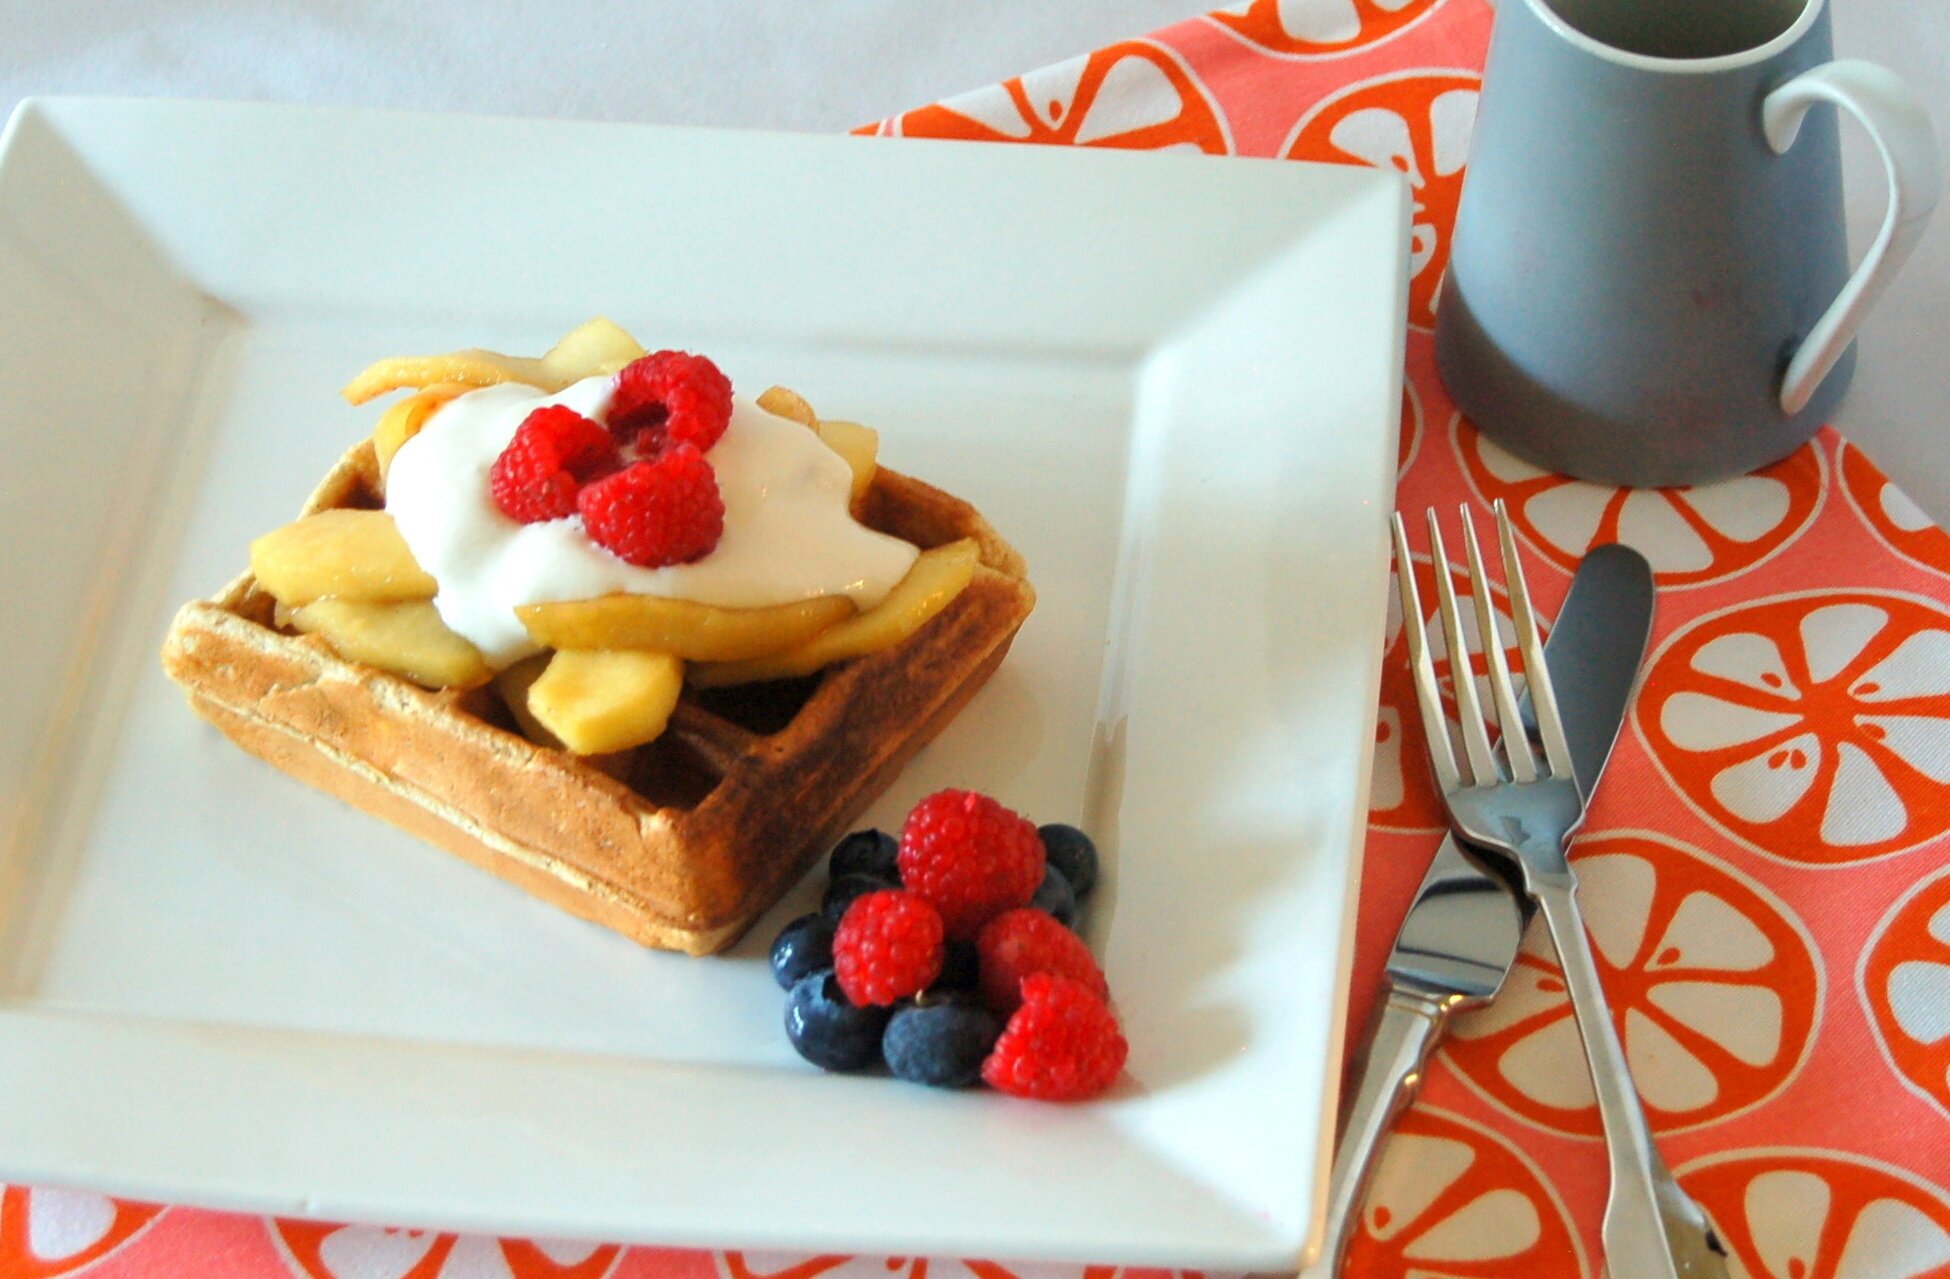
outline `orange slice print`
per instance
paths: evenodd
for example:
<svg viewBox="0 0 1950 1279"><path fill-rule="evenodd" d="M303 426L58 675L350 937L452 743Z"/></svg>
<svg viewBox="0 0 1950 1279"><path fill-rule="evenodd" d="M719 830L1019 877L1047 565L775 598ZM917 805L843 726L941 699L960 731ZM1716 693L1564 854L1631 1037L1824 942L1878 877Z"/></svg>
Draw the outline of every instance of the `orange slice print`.
<svg viewBox="0 0 1950 1279"><path fill-rule="evenodd" d="M1839 468L1850 503L1880 541L1894 552L1922 566L1946 574L1950 574L1950 534L1940 528L1859 449L1846 442L1841 446Z"/></svg>
<svg viewBox="0 0 1950 1279"><path fill-rule="evenodd" d="M1410 1276L1499 1279L1515 1274L1550 1279L1580 1279L1589 1272L1563 1205L1538 1168L1514 1146L1491 1131L1435 1108L1417 1105L1402 1116L1385 1143L1359 1227L1351 1241L1343 1274L1370 1279L1406 1279Z"/></svg>
<svg viewBox="0 0 1950 1279"><path fill-rule="evenodd" d="M484 1235L460 1235L414 1230L276 1219L270 1222L272 1237L297 1274L313 1279L605 1279L623 1252L619 1246L552 1240L500 1239Z"/></svg>
<svg viewBox="0 0 1950 1279"><path fill-rule="evenodd" d="M85 1190L6 1186L0 1194L0 1274L12 1279L46 1279L73 1274L109 1256L144 1232L164 1210L161 1206L125 1202Z"/></svg>
<svg viewBox="0 0 1950 1279"><path fill-rule="evenodd" d="M1442 830L1446 823L1427 765L1413 680L1410 674L1398 595L1389 593L1387 641L1381 683L1381 705L1376 728L1376 757L1372 775L1369 820L1372 826L1401 834ZM1454 673L1441 625L1434 615L1437 597L1433 564L1426 556L1415 555L1416 586L1428 615L1422 618L1448 718L1455 720ZM1492 704L1487 662L1477 630L1466 570L1453 571L1469 662L1483 706ZM1520 662L1506 594L1493 582L1492 601L1507 659L1513 666ZM1546 619L1539 618L1540 630L1546 630Z"/></svg>
<svg viewBox="0 0 1950 1279"><path fill-rule="evenodd" d="M1222 115L1193 72L1176 52L1147 40L1126 41L896 118L891 131L901 136L1092 146L1150 150L1181 148L1212 154L1229 154L1232 145Z"/></svg>
<svg viewBox="0 0 1950 1279"><path fill-rule="evenodd" d="M1914 887L1890 912L1864 954L1857 982L1883 1055L1910 1086L1950 1115L1950 869Z"/></svg>
<svg viewBox="0 0 1950 1279"><path fill-rule="evenodd" d="M1950 1202L1919 1178L1889 1165L1836 1151L1764 1149L1712 1155L1679 1169L1679 1179L1708 1215L1729 1251L1733 1274L1740 1279L1941 1279L1950 1274Z"/></svg>
<svg viewBox="0 0 1950 1279"><path fill-rule="evenodd" d="M1783 906L1759 885L1697 850L1647 832L1597 835L1577 842L1572 858L1601 979L1650 1123L1661 1134L1696 1127L1747 1111L1776 1093L1794 1077L1812 1045L1821 997L1821 971L1812 945ZM1572 1010L1547 933L1539 925L1528 932L1517 965L1496 1004L1458 1020L1446 1051L1451 1064L1466 1081L1499 1105L1534 1124L1571 1135L1597 1137L1601 1128Z"/></svg>
<svg viewBox="0 0 1950 1279"><path fill-rule="evenodd" d="M1950 832L1950 612L1919 596L1861 590L1786 594L1703 615L1668 639L1652 657L1633 716L1658 768L1694 809L1721 830L1769 857L1803 865L1843 865L1904 852Z"/></svg>
<svg viewBox="0 0 1950 1279"><path fill-rule="evenodd" d="M1263 51L1287 57L1315 57L1336 55L1379 43L1403 30L1436 8L1441 0L1249 0L1209 14L1209 20Z"/></svg>
<svg viewBox="0 0 1950 1279"><path fill-rule="evenodd" d="M1503 498L1524 540L1557 566L1570 573L1590 547L1610 542L1627 543L1647 556L1660 587L1689 587L1720 581L1755 567L1788 546L1812 523L1824 496L1825 470L1819 449L1812 444L1755 473L1698 488L1630 489L1588 483L1542 470L1509 454L1459 417L1452 432L1454 447L1473 489L1485 504Z"/></svg>
<svg viewBox="0 0 1950 1279"><path fill-rule="evenodd" d="M1426 329L1433 325L1435 297L1448 260L1450 237L1460 193L1481 78L1471 71L1414 71L1359 83L1321 103L1300 121L1281 153L1285 158L1366 165L1397 170L1408 178L1413 195L1409 323Z"/></svg>

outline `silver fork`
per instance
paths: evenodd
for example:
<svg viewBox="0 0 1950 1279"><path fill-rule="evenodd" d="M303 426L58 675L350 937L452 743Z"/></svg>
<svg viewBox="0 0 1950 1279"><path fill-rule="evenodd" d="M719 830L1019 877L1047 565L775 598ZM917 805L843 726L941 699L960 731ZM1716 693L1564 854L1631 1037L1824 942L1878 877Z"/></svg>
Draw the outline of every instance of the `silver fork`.
<svg viewBox="0 0 1950 1279"><path fill-rule="evenodd" d="M1696 1203L1677 1185L1656 1148L1628 1070L1576 903L1576 879L1566 857L1566 838L1582 822L1584 810L1507 513L1499 500L1495 506L1507 594L1544 759L1538 760L1520 712L1511 674L1498 634L1483 559L1469 510L1461 513L1477 625L1501 736L1501 755L1493 746L1479 696L1466 661L1452 660L1464 769L1455 756L1426 637L1413 620L1423 616L1401 515L1393 518L1397 576L1413 674L1431 761L1453 825L1461 839L1509 858L1548 923L1582 1036L1610 1158L1610 1193L1601 1231L1607 1266L1613 1279L1726 1279L1725 1251ZM1431 555L1444 638L1450 654L1467 653L1456 596L1435 510L1427 511Z"/></svg>

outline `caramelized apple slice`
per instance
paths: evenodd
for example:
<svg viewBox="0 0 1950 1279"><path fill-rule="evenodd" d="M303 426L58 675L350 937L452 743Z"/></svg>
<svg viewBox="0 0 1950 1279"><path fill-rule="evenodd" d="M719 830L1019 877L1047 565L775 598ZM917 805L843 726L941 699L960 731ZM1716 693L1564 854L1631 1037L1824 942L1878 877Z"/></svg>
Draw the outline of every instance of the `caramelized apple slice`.
<svg viewBox="0 0 1950 1279"><path fill-rule="evenodd" d="M682 600L635 594L613 594L587 600L523 605L515 609L531 638L542 646L560 650L601 649L653 650L692 660L732 661L755 657L795 647L853 613L853 604L842 596L828 596L767 608L728 609Z"/></svg>
<svg viewBox="0 0 1950 1279"><path fill-rule="evenodd" d="M447 628L431 602L375 602L324 597L290 612L290 624L301 631L320 635L344 658L396 674L428 688L468 688L486 682L492 673L479 651L469 641Z"/></svg>
<svg viewBox="0 0 1950 1279"><path fill-rule="evenodd" d="M376 458L383 478L389 469L392 458L406 441L414 437L437 410L453 399L474 388L461 383L440 383L391 406L375 427L373 437Z"/></svg>
<svg viewBox="0 0 1950 1279"><path fill-rule="evenodd" d="M415 562L391 515L383 511L332 509L320 511L257 538L250 546L251 569L260 587L289 607L300 607L327 596L357 601L392 602L432 599L438 583Z"/></svg>
<svg viewBox="0 0 1950 1279"><path fill-rule="evenodd" d="M796 421L808 427L817 428L818 419L810 404L795 392L780 386L773 386L758 396L756 402L759 407L775 415Z"/></svg>
<svg viewBox="0 0 1950 1279"><path fill-rule="evenodd" d="M616 752L646 743L660 736L680 696L684 663L672 654L630 650L565 650L556 652L527 691L527 708L536 720L569 750L582 756Z"/></svg>
<svg viewBox="0 0 1950 1279"><path fill-rule="evenodd" d="M523 736L540 745L558 748L563 744L535 716L529 705L529 690L546 668L553 655L541 652L519 661L497 673L493 679L494 688L514 717Z"/></svg>
<svg viewBox="0 0 1950 1279"><path fill-rule="evenodd" d="M878 433L873 429L857 423L839 420L819 420L816 428L822 440L847 462L853 474L849 502L856 509L871 483L877 468Z"/></svg>
<svg viewBox="0 0 1950 1279"><path fill-rule="evenodd" d="M828 629L795 648L754 659L703 664L691 668L692 682L709 687L807 675L835 662L877 651L905 640L942 609L968 584L978 561L978 547L970 538L922 552L909 572L879 604Z"/></svg>
<svg viewBox="0 0 1950 1279"><path fill-rule="evenodd" d="M593 376L614 374L626 365L646 354L645 350L630 334L605 317L596 317L568 333L542 358L541 363L566 385Z"/></svg>
<svg viewBox="0 0 1950 1279"><path fill-rule="evenodd" d="M515 382L554 392L570 384L539 359L511 356L486 350L472 349L440 355L384 358L365 369L340 391L345 400L357 406L386 393L405 388L420 389L443 383L458 383L473 388Z"/></svg>
<svg viewBox="0 0 1950 1279"><path fill-rule="evenodd" d="M612 373L645 352L635 339L607 318L598 317L569 332L541 359L514 356L476 348L439 355L394 357L378 361L356 376L340 393L355 406L401 388L425 389L440 383L459 383L473 388L515 381L554 393L586 377Z"/></svg>

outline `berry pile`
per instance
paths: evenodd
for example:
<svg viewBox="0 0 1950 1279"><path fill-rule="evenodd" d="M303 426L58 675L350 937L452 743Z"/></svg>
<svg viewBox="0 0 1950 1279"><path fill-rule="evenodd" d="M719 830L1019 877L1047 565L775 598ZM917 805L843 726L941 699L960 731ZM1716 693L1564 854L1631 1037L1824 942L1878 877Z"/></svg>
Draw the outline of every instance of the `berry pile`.
<svg viewBox="0 0 1950 1279"><path fill-rule="evenodd" d="M653 568L695 560L712 551L723 534L724 507L716 476L704 454L720 439L730 420L733 408L731 383L708 358L680 351L658 351L632 362L619 372L604 422L599 423L561 405L547 405L528 415L490 469L490 493L498 510L520 523L534 523L580 515L591 539L630 564Z"/></svg>
<svg viewBox="0 0 1950 1279"><path fill-rule="evenodd" d="M834 846L822 909L794 920L780 932L770 952L773 976L788 993L784 1025L798 1053L825 1070L860 1071L884 1064L897 1079L957 1089L983 1083L1014 1096L1057 1101L1088 1099L1106 1090L1122 1071L1128 1049L1111 1007L1107 982L1087 946L1074 931L1081 903L1097 882L1097 852L1087 834L1062 823L1038 828L985 795L946 789L921 801L908 816L898 839L878 830L855 831Z"/></svg>

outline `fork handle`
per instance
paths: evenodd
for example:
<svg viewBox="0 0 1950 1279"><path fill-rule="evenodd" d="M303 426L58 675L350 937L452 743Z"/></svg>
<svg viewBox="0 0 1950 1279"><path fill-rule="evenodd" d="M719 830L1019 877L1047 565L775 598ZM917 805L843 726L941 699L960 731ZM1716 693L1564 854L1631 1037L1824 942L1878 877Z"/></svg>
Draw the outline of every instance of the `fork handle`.
<svg viewBox="0 0 1950 1279"><path fill-rule="evenodd" d="M1392 1123L1419 1091L1428 1058L1440 1038L1459 997L1437 996L1392 982L1372 1026L1366 1050L1356 1064L1357 1080L1333 1160L1328 1189L1326 1234L1317 1263L1305 1273L1325 1277L1339 1275L1347 1246L1357 1228L1378 1152Z"/></svg>
<svg viewBox="0 0 1950 1279"><path fill-rule="evenodd" d="M1659 1201L1666 1195L1681 1195L1654 1142L1624 1056L1575 899L1575 879L1567 872L1529 886L1545 917L1567 985L1593 1083L1610 1162L1610 1192L1602 1228L1607 1267L1613 1279L1675 1279L1678 1273Z"/></svg>

